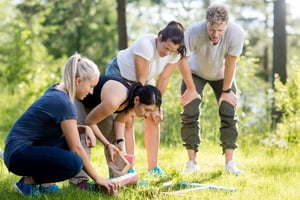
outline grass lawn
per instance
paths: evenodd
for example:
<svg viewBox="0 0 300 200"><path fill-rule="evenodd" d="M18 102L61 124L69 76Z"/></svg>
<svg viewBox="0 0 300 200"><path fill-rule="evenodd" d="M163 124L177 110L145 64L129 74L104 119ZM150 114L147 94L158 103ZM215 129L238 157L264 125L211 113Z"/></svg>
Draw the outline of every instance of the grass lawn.
<svg viewBox="0 0 300 200"><path fill-rule="evenodd" d="M145 151L142 146L137 149L136 164L136 170L138 171L140 180L148 180L149 186L144 186L128 187L120 189L120 199L186 199L207 199L212 200L216 199L253 200L291 200L300 199L300 153L296 147L288 149L273 147L269 147L258 143L253 145L243 145L236 151L235 156L238 166L246 172L238 177L224 172L224 158L221 154L221 149L217 143L204 142L200 149L198 161L201 169L200 173L189 175L182 174L187 158L186 153L182 146L172 147L160 147L160 165L172 178L172 186L167 187L163 187L163 183L170 179L156 179L147 177L145 172L147 168L146 163ZM113 199L115 198L101 193L86 192L73 188L66 181L58 184L65 190L65 194L45 195L39 199L64 199L69 200L78 199L82 200L107 199ZM27 197L23 197L14 191L13 185L19 178L19 177L9 173L1 160L0 162L0 199L18 200L31 198ZM206 189L173 195L166 195L161 193L164 192L178 190L178 182L193 182L223 186L236 188L237 190L233 192ZM104 159L102 147L99 144L93 151L92 158L94 165L102 177L107 177L107 167Z"/></svg>

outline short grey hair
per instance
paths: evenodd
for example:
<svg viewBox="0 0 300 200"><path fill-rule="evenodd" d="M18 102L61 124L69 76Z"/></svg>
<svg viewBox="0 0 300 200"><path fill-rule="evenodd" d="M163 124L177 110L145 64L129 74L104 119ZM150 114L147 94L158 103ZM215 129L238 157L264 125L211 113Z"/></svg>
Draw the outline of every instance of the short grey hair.
<svg viewBox="0 0 300 200"><path fill-rule="evenodd" d="M225 22L227 25L229 18L229 13L228 9L224 6L219 4L215 4L208 7L206 14L206 21L211 25L220 25Z"/></svg>

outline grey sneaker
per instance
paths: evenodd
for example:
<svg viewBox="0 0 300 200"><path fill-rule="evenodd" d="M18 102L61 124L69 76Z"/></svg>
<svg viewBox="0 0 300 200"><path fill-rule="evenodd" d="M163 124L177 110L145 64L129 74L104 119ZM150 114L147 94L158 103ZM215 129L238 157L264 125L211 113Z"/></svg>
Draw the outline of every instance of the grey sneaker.
<svg viewBox="0 0 300 200"><path fill-rule="evenodd" d="M244 171L239 169L236 165L234 161L232 160L230 160L225 166L225 171L229 173L231 173L235 175L239 175L244 173Z"/></svg>
<svg viewBox="0 0 300 200"><path fill-rule="evenodd" d="M189 160L186 164L186 166L184 172L185 174L189 174L194 173L200 171L200 169L198 165L193 162L194 161Z"/></svg>

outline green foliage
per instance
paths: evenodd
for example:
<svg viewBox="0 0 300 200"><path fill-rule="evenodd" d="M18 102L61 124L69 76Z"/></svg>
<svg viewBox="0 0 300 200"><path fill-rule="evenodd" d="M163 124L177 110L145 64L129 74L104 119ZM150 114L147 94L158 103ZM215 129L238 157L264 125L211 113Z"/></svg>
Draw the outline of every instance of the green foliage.
<svg viewBox="0 0 300 200"><path fill-rule="evenodd" d="M163 121L161 124L161 141L165 144L169 145L170 146L174 145L179 144L181 140L180 135L180 114L182 107L181 109L180 100L180 93L181 77L178 70L176 70L174 74L171 77L168 85L167 90L163 96L163 102L162 106L163 114Z"/></svg>
<svg viewBox="0 0 300 200"><path fill-rule="evenodd" d="M108 0L97 1L93 0L80 1L76 0L72 0L70 1L47 1L44 6L44 8L48 8L48 12L45 15L47 19L43 24L43 26L52 28L49 32L49 38L45 39L44 42L48 49L50 54L57 58L61 58L62 55L70 56L76 51L91 59L97 63L102 72L106 66L116 52L118 47L117 40L117 24L116 20L117 16L115 7L117 2Z"/></svg>
<svg viewBox="0 0 300 200"><path fill-rule="evenodd" d="M259 61L253 54L250 47L248 47L248 51L245 52L244 55L239 58L238 63L236 78L239 93L238 94L239 101L238 108L239 124L240 132L244 134L264 134L270 132L270 127L269 125L271 121L270 113L271 107L271 100L269 99L268 88L270 88L270 84L264 81L259 75L261 69L261 65L258 65Z"/></svg>
<svg viewBox="0 0 300 200"><path fill-rule="evenodd" d="M275 84L274 82L275 90L273 93L275 107L278 111L282 112L282 117L281 122L277 124L276 133L279 138L283 139L291 145L300 144L300 85L300 75L299 64L291 63L289 68L290 72L286 84L282 84L278 75L275 76Z"/></svg>
<svg viewBox="0 0 300 200"><path fill-rule="evenodd" d="M47 54L47 49L42 43L44 38L46 37L45 33L48 29L41 26L41 24L45 18L44 13L40 12L30 16L30 18L26 12L19 12L19 10L11 8L14 11L6 16L5 23L1 24L1 30L6 30L1 32L6 39L6 40L1 41L1 52L3 53L0 60L1 65L0 70L0 79L2 83L6 83L6 86L13 92L18 91L20 89L30 86L31 90L29 96L39 90L38 88L43 87L51 81L58 79L56 77L59 69L56 67L61 65L60 60L53 61L53 58ZM32 88L36 83L38 86ZM6 9L8 6L0 9Z"/></svg>
<svg viewBox="0 0 300 200"><path fill-rule="evenodd" d="M48 55L46 47L42 44L43 40L46 36L47 28L41 26L41 24L45 18L43 12L38 12L30 16L30 18L26 12L21 12L10 4L3 4L3 7L0 5L1 13L8 11L3 20L0 24L1 43L0 48L1 53L0 60L0 70L1 90L2 94L0 112L1 116L0 127L0 134L1 138L4 138L12 124L26 108L28 106L51 84L60 80L61 69L65 61L65 58L53 60L52 56ZM21 9L28 9L24 5Z"/></svg>
<svg viewBox="0 0 300 200"><path fill-rule="evenodd" d="M281 148L264 146L259 143L250 142L251 148L244 149L242 146L236 153L235 157L238 164L246 173L240 176L231 175L224 172L223 157L220 152L219 146L206 140L199 153L199 157L198 162L200 166L201 172L190 175L183 175L182 172L184 168L187 157L185 150L181 147L162 147L160 150L160 165L167 173L171 177L167 180L172 180L172 185L168 187L163 187L163 183L166 179L157 179L146 176L147 163L143 145L137 147L136 162L136 169L139 174L139 180L148 180L149 186L126 187L119 190L120 195L120 199L129 199L144 200L159 199L164 200L187 199L202 199L206 200L233 199L245 200L264 199L273 199L288 200L300 198L299 184L300 173L299 152L299 148L293 148L286 150ZM65 190L65 194L43 195L40 199L54 200L58 199L63 200L70 200L77 199L84 200L117 199L98 192L87 192L71 187L67 181L57 183ZM20 177L8 172L3 162L0 159L0 191L1 199L19 200L34 199L29 197L22 196L13 189L13 185ZM198 191L194 191L182 194L187 196L164 195L160 192L165 192L179 190L178 182L192 182L237 188L236 192L219 191L206 189ZM92 150L92 157L93 165L101 177L108 178L107 165L103 155L103 147L99 145Z"/></svg>

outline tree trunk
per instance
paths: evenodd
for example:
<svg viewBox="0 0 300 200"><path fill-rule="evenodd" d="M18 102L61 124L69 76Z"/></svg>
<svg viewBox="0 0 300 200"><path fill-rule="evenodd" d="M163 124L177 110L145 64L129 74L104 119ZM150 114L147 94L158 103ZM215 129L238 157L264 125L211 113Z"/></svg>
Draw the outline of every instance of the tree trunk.
<svg viewBox="0 0 300 200"><path fill-rule="evenodd" d="M203 5L204 3L204 8L206 9L211 5L211 1L209 0L204 0Z"/></svg>
<svg viewBox="0 0 300 200"><path fill-rule="evenodd" d="M125 0L117 0L117 4L118 22L118 40L119 38L118 46L119 50L121 50L127 48L127 35L126 18L126 7L127 1Z"/></svg>
<svg viewBox="0 0 300 200"><path fill-rule="evenodd" d="M287 48L286 17L286 4L285 0L277 0L275 1L274 2L274 20L273 35L274 33L273 40L273 81L274 79L274 75L277 73L280 77L280 79L282 83L286 83L287 76L286 72L287 52Z"/></svg>
<svg viewBox="0 0 300 200"><path fill-rule="evenodd" d="M274 3L274 18L273 35L274 33L273 40L273 62L272 85L274 90L274 74L278 74L280 78L280 80L284 85L286 82L287 76L286 72L287 52L287 45L286 22L286 4L285 0L275 0ZM276 110L275 106L275 102L273 102L272 115L272 127L276 129L276 124L281 121L282 115L283 110Z"/></svg>

